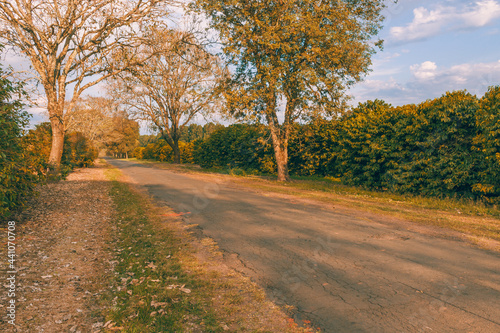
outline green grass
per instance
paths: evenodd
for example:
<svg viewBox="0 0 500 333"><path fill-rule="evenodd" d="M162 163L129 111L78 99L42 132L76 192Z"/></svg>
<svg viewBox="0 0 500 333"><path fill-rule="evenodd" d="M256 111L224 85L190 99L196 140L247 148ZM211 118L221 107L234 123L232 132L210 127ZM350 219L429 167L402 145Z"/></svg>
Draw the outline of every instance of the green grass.
<svg viewBox="0 0 500 333"><path fill-rule="evenodd" d="M170 208L160 208L153 205L149 199L120 180L121 174L117 169L110 168L105 172L111 183L110 195L115 204L116 215L114 221L118 231L111 247L115 250L115 275L112 289L105 298L112 307L106 317L108 331L119 330L125 332L221 332L229 331L252 332L313 332L312 328L300 328L280 310L267 300L264 292L247 278L231 270L221 268L222 255L212 240L208 238L198 240L190 234L185 224L172 215ZM200 261L200 256L206 259Z"/></svg>
<svg viewBox="0 0 500 333"><path fill-rule="evenodd" d="M295 188L305 190L319 191L353 197L354 198L363 198L370 200L391 203L395 203L399 205L416 206L423 208L453 212L459 211L463 214L482 216L500 217L500 211L497 206L492 205L488 205L480 201L476 201L469 199L439 198L410 195L404 195L388 192L368 190L359 187L347 186L343 185L338 181L333 181L326 178L320 179L302 177L296 179L290 184Z"/></svg>

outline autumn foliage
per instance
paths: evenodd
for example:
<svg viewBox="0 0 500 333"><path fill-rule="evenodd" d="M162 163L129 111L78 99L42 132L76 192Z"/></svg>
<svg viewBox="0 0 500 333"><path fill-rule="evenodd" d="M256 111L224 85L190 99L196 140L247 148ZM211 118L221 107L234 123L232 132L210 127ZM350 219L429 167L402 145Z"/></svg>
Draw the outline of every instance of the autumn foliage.
<svg viewBox="0 0 500 333"><path fill-rule="evenodd" d="M24 206L28 198L34 194L37 185L46 181L51 143L51 127L49 123L43 123L28 131L24 129L28 123L29 117L28 113L22 110L22 104L17 101L8 103L2 98L0 117L0 122L3 130L0 135L0 220L6 218L14 211ZM65 176L75 167L92 166L98 153L89 140L80 133L72 132L65 135L64 148L61 165L61 175ZM4 91L7 87L3 85Z"/></svg>
<svg viewBox="0 0 500 333"><path fill-rule="evenodd" d="M146 147L139 147L135 149L133 154L135 158L142 159L148 159L155 160L163 162L175 162L175 155L173 149L165 140L161 139L153 143L149 143ZM181 141L178 142L180 153L181 163L192 163L193 159L192 158L193 143L188 143Z"/></svg>

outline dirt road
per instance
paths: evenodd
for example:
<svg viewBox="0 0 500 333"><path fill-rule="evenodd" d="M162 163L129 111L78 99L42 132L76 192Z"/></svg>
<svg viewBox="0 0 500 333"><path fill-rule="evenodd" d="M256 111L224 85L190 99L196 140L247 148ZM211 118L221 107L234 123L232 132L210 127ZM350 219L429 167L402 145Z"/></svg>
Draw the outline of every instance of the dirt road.
<svg viewBox="0 0 500 333"><path fill-rule="evenodd" d="M277 302L297 306L297 319L308 319L327 332L500 332L500 255L472 247L460 241L435 237L409 230L406 223L399 224L382 217L302 201L279 198L238 187L232 184L201 180L197 178L127 161L108 160L139 184L144 186L155 199L182 214L187 223L198 224L206 235L213 238L226 253L228 261L250 276L267 290L269 296Z"/></svg>
<svg viewBox="0 0 500 333"><path fill-rule="evenodd" d="M21 216L11 217L16 224L16 279L17 286L13 297L4 292L0 293L0 310L2 314L0 321L0 332L81 332L100 332L104 323L105 305L101 300L101 295L110 288L109 283L112 269L110 252L107 247L107 243L111 238L114 228L110 221L113 215L113 204L108 195L109 183L104 174L105 167L98 167L90 169L80 169L70 174L66 180L45 185L40 191L40 195L33 198ZM17 308L12 323L8 323L5 316L7 304L14 299Z"/></svg>

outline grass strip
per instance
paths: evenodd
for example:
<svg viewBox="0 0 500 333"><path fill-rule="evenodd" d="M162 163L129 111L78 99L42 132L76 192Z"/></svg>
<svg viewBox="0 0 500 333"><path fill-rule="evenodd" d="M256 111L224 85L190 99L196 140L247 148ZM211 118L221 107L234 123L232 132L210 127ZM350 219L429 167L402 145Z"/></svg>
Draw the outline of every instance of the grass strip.
<svg viewBox="0 0 500 333"><path fill-rule="evenodd" d="M120 180L121 174L117 169L109 168L106 175L111 182L110 194L115 204L117 233L113 246L115 250L115 275L111 290L106 297L111 306L104 327L106 331L142 332L314 332L311 328L298 326L279 309L266 299L265 293L247 278L225 267L217 260L223 258L213 241L207 238L197 242L199 247L194 246L195 240L178 217L174 217L171 210L154 206L149 199Z"/></svg>

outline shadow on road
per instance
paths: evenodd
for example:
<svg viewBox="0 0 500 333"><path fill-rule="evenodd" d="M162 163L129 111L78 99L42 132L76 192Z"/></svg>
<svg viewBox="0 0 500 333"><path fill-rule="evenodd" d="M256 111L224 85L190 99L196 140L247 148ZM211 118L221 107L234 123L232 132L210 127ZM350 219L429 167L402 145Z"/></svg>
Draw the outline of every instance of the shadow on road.
<svg viewBox="0 0 500 333"><path fill-rule="evenodd" d="M141 164L111 160L110 162L144 187L158 202L181 212L186 223L199 225L203 230L204 235L213 238L228 255L236 254L241 262L238 268L250 276L267 290L268 296L279 304L289 304L297 307L296 319L308 319L327 332L414 332L431 330L441 332L495 332L500 331L500 310L499 255L470 247L461 242L436 238L384 224L382 218L371 219L354 211L350 214L336 212L319 205L307 204L268 196L221 183L208 182Z"/></svg>

